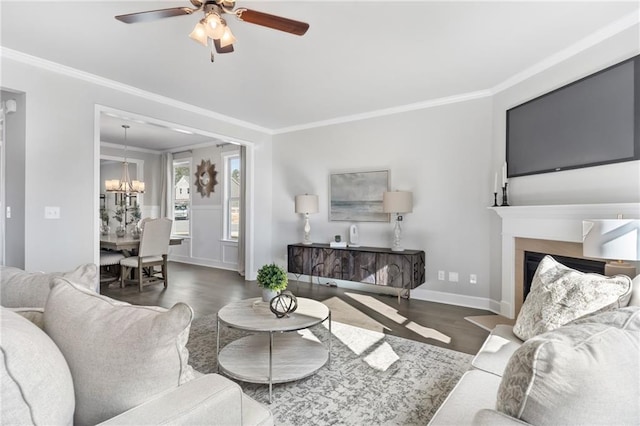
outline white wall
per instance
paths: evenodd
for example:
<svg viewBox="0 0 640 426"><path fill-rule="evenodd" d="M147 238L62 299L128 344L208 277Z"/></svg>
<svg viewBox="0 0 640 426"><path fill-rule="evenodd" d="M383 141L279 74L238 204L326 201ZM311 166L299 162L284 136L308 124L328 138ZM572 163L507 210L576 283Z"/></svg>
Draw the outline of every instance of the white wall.
<svg viewBox="0 0 640 426"><path fill-rule="evenodd" d="M30 270L54 271L71 269L84 262L92 262L97 259L98 235L98 220L96 216L99 188L97 183L99 165L96 155L98 133L95 129L96 105L102 105L246 141L255 145L256 191L264 191L263 182L270 182L270 157L262 158L262 145L270 145L270 136L256 130L218 120L212 117L159 102L32 65L26 60L2 57L2 83L4 88L24 92L29 100L26 111L26 192L25 267ZM269 246L268 234L256 231L254 238L257 249L250 258L262 263L269 257L263 248ZM44 206L61 206L61 218L57 220L44 220ZM262 205L263 198L257 196L255 208L266 211L270 210L270 205Z"/></svg>
<svg viewBox="0 0 640 426"><path fill-rule="evenodd" d="M189 153L176 154L175 159L183 159L190 158L192 163L192 172L189 177L191 198L190 220L191 236L185 239L180 246L171 247L170 258L182 262L233 270L237 270L238 250L237 242L224 240L223 227L224 216L223 205L224 183L224 161L222 156L223 152L239 151L239 147L234 145L226 145L222 147L211 146L204 148L194 149ZM198 192L195 183L195 175L197 168L203 160L208 160L213 164L217 182L209 196L203 196Z"/></svg>
<svg viewBox="0 0 640 426"><path fill-rule="evenodd" d="M436 298L443 292L457 293L482 298L488 296L490 281L489 223L491 213L487 208L492 201L493 174L491 152L491 123L492 103L490 97L472 101L275 136L273 147L273 261L284 262L287 244L302 241L303 216L294 214L294 195L307 193L319 195L320 213L311 215L311 237L314 242L329 242L333 235L340 234L346 239L350 222L328 222L328 184L330 171L390 169L391 189L412 190L414 197L414 212L404 215L403 247L426 250L426 284L412 292L413 297ZM391 247L393 223L358 223L361 245ZM461 282L453 283L437 281L437 270L457 271ZM478 275L478 284L468 284L471 272Z"/></svg>
<svg viewBox="0 0 640 426"><path fill-rule="evenodd" d="M5 181L5 205L2 210L6 207L11 207L11 217L6 219L6 212L1 210L0 214L5 215L5 265L24 269L25 259L25 175L25 148L24 144L26 127L26 95L19 93L4 91L0 91L0 101L15 99L18 106L15 112L6 114L5 119L5 158L5 176L1 176Z"/></svg>
<svg viewBox="0 0 640 426"><path fill-rule="evenodd" d="M510 205L521 205L593 204L636 202L640 201L640 161L627 162L523 177L512 178L509 182ZM506 127L506 110L562 86L640 53L640 27L636 25L629 29L590 48L526 80L495 95L493 106L493 166L497 171L505 159ZM501 221L496 214L491 217L491 275L499 278L501 269ZM497 279L492 285L490 296L492 300L499 301L503 295Z"/></svg>
<svg viewBox="0 0 640 426"><path fill-rule="evenodd" d="M640 161L629 162L515 178L510 180L510 197L515 205L635 202L640 199ZM493 108L495 166L498 167L505 157L506 123L506 110L555 89L640 53L640 38L639 25L630 29L591 48L531 78L496 95Z"/></svg>
<svg viewBox="0 0 640 426"><path fill-rule="evenodd" d="M302 237L302 218L293 214L293 198L296 194L315 193L320 197L320 214L311 215L312 240L327 243L334 233L346 236L349 223L329 222L327 218L328 175L331 170L390 168L393 189L414 191L414 213L405 215L403 241L405 247L425 249L427 264L427 283L412 293L414 297L497 310L501 299L501 220L485 208L492 203L493 176L505 160L506 110L514 106L639 53L640 49L639 29L637 25L509 88L499 88L493 97L423 110L274 136L273 189L274 234L272 247L274 260L284 262L287 244L300 241ZM640 202L640 161L629 162L511 179L509 193L510 205ZM362 245L389 246L392 225L360 223ZM437 270L459 272L460 281L456 284L437 280ZM478 274L478 285L469 284L470 273Z"/></svg>

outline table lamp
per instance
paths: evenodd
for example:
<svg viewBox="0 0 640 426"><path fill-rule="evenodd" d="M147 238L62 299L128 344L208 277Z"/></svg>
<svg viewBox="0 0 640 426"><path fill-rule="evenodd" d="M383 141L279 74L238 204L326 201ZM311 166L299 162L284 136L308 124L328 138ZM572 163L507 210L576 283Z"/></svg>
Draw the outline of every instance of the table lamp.
<svg viewBox="0 0 640 426"><path fill-rule="evenodd" d="M624 219L607 219L603 220L583 220L583 256L613 260L605 264L605 275L609 276L616 275L626 275L634 279L636 273L636 266L625 261L640 261L640 220Z"/></svg>
<svg viewBox="0 0 640 426"><path fill-rule="evenodd" d="M295 212L305 214L304 237L302 244L309 245L313 243L310 239L310 232L309 213L316 213L319 211L318 206L318 195L313 195L306 194L295 196Z"/></svg>
<svg viewBox="0 0 640 426"><path fill-rule="evenodd" d="M383 192L383 211L386 213L396 213L396 220L394 228L394 241L392 251L404 251L404 248L400 245L401 235L401 221L403 220L402 213L408 213L412 212L413 205L412 192L404 191L395 191L391 192Z"/></svg>

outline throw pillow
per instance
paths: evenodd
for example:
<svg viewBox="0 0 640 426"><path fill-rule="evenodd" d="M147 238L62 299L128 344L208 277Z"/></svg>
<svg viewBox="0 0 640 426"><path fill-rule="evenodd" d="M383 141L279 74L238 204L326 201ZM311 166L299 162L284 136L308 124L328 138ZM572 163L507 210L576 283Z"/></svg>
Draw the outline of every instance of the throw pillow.
<svg viewBox="0 0 640 426"><path fill-rule="evenodd" d="M185 303L178 303L168 310L160 307L134 306L105 297L73 284L67 279L55 278L47 301L44 314L45 330L58 346L69 364L74 385L76 399L75 424L82 425L95 424L110 418L144 402L154 395L178 386L193 378L193 370L188 364L188 351L186 347L194 311Z"/></svg>
<svg viewBox="0 0 640 426"><path fill-rule="evenodd" d="M66 277L83 286L90 289L94 289L97 282L98 270L95 264L84 264L69 272L63 272L43 273L39 272L31 273L18 268L0 266L0 305L11 308L24 307L43 308L47 300L52 279L56 277Z"/></svg>
<svg viewBox="0 0 640 426"><path fill-rule="evenodd" d="M531 424L542 425L577 424L606 424L635 425L640 424L640 361L640 307L629 307L593 316L527 340L510 358L500 384L497 397L497 410Z"/></svg>
<svg viewBox="0 0 640 426"><path fill-rule="evenodd" d="M603 310L626 306L631 289L631 278L624 276L606 277L598 274L584 273L577 271L559 263L550 256L545 256L540 263L534 275L530 291L518 315L512 332L521 339L526 340L537 335L554 329L582 316Z"/></svg>
<svg viewBox="0 0 640 426"><path fill-rule="evenodd" d="M8 309L0 308L0 322L2 326L2 339L0 339L0 365L1 403L0 424L9 425L68 425L72 424L74 409L74 393L72 377L68 366L62 354L51 339L39 328L24 318Z"/></svg>

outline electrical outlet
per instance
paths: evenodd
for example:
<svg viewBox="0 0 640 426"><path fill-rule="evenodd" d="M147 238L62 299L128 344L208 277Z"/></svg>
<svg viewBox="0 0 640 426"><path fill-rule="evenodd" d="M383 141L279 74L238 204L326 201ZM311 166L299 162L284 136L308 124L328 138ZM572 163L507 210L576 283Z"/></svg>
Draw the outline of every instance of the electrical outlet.
<svg viewBox="0 0 640 426"><path fill-rule="evenodd" d="M477 275L475 274L470 274L470 278L469 280L470 284L476 284L477 282Z"/></svg>
<svg viewBox="0 0 640 426"><path fill-rule="evenodd" d="M449 272L449 281L452 282L458 282L459 280L459 276L457 272Z"/></svg>
<svg viewBox="0 0 640 426"><path fill-rule="evenodd" d="M60 207L54 206L46 206L45 208L44 215L45 219L60 219Z"/></svg>
<svg viewBox="0 0 640 426"><path fill-rule="evenodd" d="M11 208L12 207L8 206L6 208L6 218L11 218Z"/></svg>
<svg viewBox="0 0 640 426"><path fill-rule="evenodd" d="M438 273L438 280L444 281L445 279L445 271L441 270L439 270Z"/></svg>

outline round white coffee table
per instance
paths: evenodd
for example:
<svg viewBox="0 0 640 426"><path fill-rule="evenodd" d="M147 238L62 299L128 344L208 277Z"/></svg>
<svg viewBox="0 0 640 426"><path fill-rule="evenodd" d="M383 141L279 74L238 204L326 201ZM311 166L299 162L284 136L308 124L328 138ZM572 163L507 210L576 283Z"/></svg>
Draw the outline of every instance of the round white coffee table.
<svg viewBox="0 0 640 426"><path fill-rule="evenodd" d="M217 350L218 370L231 377L245 382L269 384L269 404L272 400L272 385L301 379L312 375L330 361L331 345L331 313L328 307L320 302L305 298L297 298L298 306L296 311L282 318L277 318L271 311L268 302L263 302L259 297L230 303L222 308L217 314ZM306 338L297 333L291 333L317 325L328 320L329 334L328 350L320 341ZM220 340L221 324L228 327L258 333L240 338L220 349Z"/></svg>

